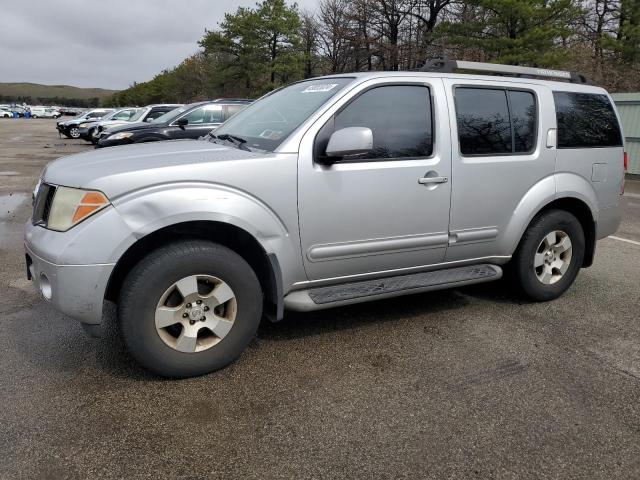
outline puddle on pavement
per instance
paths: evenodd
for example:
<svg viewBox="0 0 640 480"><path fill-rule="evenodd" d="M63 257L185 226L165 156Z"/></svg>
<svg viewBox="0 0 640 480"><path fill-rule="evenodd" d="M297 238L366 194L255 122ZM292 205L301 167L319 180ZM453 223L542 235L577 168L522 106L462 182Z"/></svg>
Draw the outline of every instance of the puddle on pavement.
<svg viewBox="0 0 640 480"><path fill-rule="evenodd" d="M27 193L16 193L10 194L0 195L0 219L8 219L14 214L16 209L23 203L28 200L29 196Z"/></svg>
<svg viewBox="0 0 640 480"><path fill-rule="evenodd" d="M11 194L0 195L0 250L8 249L19 245L23 234L22 228L16 228L15 224L10 223L10 219L14 216L17 209L31 197L25 193L15 193Z"/></svg>

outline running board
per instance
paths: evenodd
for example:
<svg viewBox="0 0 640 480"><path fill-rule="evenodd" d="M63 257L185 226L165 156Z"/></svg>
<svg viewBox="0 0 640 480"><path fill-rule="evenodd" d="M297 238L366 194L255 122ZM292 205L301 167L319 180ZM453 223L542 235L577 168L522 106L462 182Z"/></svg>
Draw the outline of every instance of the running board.
<svg viewBox="0 0 640 480"><path fill-rule="evenodd" d="M300 311L309 311L416 293L444 289L497 280L502 277L502 270L499 266L488 264L459 267L440 270L342 284L296 291L289 293L284 299L285 307L291 310Z"/></svg>

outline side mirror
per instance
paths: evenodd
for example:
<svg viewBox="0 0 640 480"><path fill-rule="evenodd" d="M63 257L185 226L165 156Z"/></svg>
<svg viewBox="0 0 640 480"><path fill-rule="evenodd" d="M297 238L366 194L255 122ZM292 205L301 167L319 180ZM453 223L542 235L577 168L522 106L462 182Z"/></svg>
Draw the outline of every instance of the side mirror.
<svg viewBox="0 0 640 480"><path fill-rule="evenodd" d="M188 119L186 118L180 118L176 123L180 128L184 129L184 128L188 123Z"/></svg>
<svg viewBox="0 0 640 480"><path fill-rule="evenodd" d="M326 148L326 156L330 159L337 159L367 153L373 149L373 134L371 129L366 127L347 127L334 132L330 138Z"/></svg>

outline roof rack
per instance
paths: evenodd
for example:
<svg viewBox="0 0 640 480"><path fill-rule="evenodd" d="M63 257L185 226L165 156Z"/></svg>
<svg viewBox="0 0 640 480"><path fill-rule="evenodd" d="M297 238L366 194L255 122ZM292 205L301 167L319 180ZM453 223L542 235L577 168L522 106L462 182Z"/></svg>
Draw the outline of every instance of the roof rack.
<svg viewBox="0 0 640 480"><path fill-rule="evenodd" d="M568 81L571 83L590 84L589 80L583 75L573 72L551 69L508 65L443 59L433 59L426 62L420 71L427 72L453 73L457 70L470 70L490 74L529 78L534 77L549 79L559 79Z"/></svg>

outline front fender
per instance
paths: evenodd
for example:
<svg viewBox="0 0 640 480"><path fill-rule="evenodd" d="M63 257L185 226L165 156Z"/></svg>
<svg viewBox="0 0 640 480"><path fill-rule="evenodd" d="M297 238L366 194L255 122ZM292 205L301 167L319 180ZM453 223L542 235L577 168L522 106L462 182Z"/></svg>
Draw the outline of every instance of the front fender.
<svg viewBox="0 0 640 480"><path fill-rule="evenodd" d="M217 221L234 225L250 233L263 247L268 254L278 250L277 245L284 239L289 237L289 231L284 223L273 210L260 200L242 191L227 186L197 182L168 185L159 185L134 192L121 197L114 202L114 206L125 223L138 239L162 228L179 223L194 221Z"/></svg>
<svg viewBox="0 0 640 480"><path fill-rule="evenodd" d="M205 221L220 222L238 227L254 237L268 255L275 255L282 268L285 282L292 282L302 275L297 225L287 225L279 215L263 201L244 191L224 185L201 182L184 182L186 183L157 185L127 194L114 200L113 205L136 240L156 231L172 225L193 221ZM126 249L114 254L119 258Z"/></svg>

